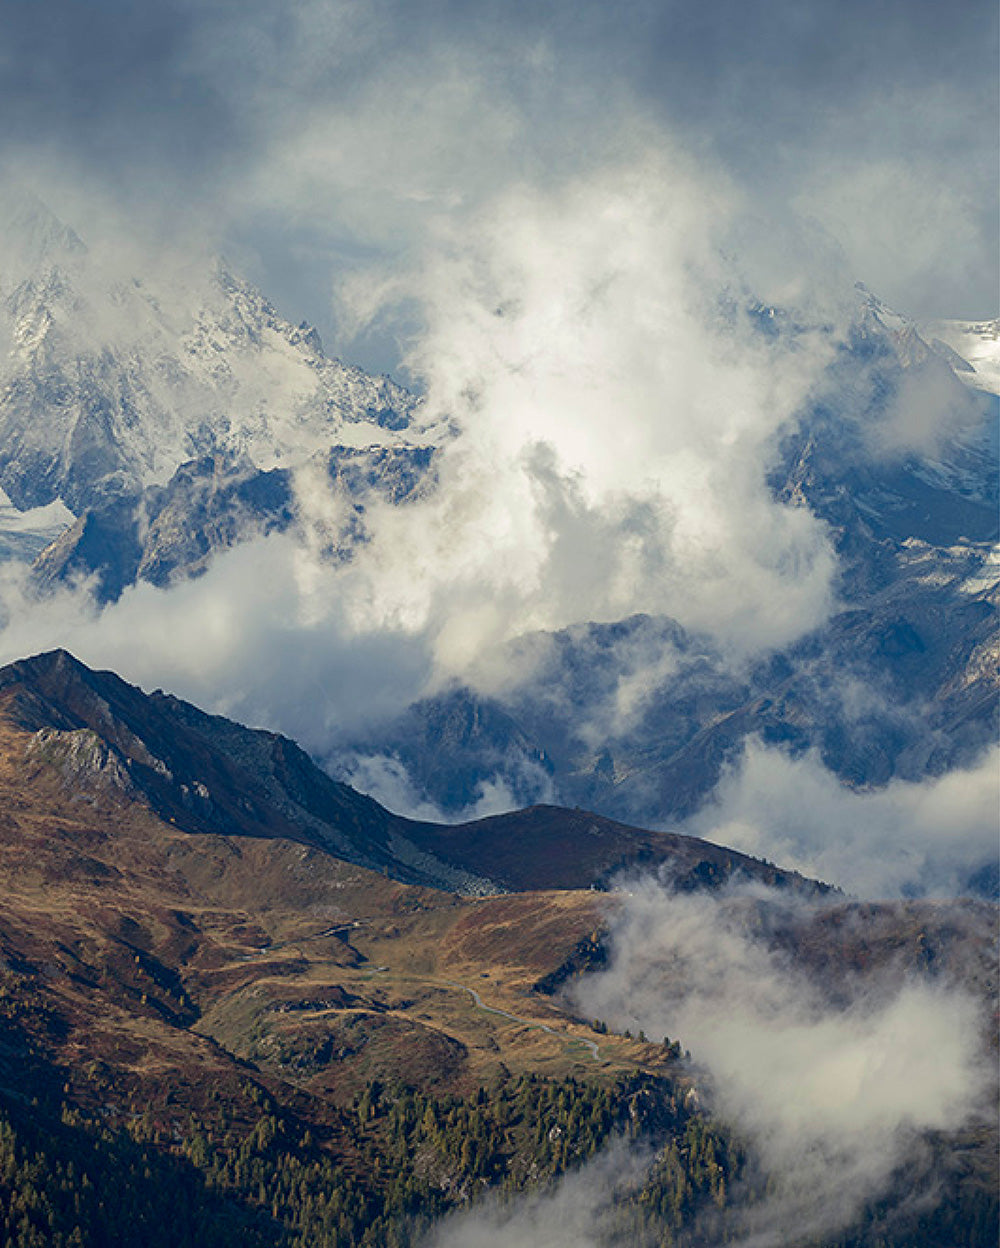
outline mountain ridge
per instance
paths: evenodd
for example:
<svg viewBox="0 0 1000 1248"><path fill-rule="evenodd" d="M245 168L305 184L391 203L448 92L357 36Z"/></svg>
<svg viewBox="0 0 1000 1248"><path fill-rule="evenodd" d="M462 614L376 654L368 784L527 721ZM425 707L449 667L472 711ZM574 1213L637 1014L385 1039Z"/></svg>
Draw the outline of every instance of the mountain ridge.
<svg viewBox="0 0 1000 1248"><path fill-rule="evenodd" d="M678 887L718 886L733 876L786 886L810 894L831 891L825 886L696 838L642 830L583 812L545 805L473 823L446 826L416 822L390 813L373 799L328 776L290 739L264 730L247 728L159 691L147 695L113 673L93 671L62 649L0 667L0 719L31 738L26 750L34 762L61 771L74 789L95 788L144 801L153 813L186 831L289 838L406 882L475 893L600 886L618 871L640 867L669 869Z"/></svg>

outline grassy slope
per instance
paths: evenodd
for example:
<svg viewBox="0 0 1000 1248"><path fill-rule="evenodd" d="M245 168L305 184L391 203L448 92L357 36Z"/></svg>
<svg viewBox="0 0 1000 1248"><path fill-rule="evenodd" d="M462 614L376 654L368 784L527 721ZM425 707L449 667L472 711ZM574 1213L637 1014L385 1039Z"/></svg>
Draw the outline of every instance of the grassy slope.
<svg viewBox="0 0 1000 1248"><path fill-rule="evenodd" d="M122 1088L153 1090L176 1083L175 1095L197 1099L205 1078L238 1080L247 1060L272 1087L342 1105L367 1078L392 1076L469 1092L500 1067L592 1075L663 1063L657 1048L611 1037L597 1060L573 1038L592 1035L530 986L558 966L599 923L596 893L539 893L474 901L398 883L291 840L185 833L114 790L76 797L55 768L26 756L31 735L0 723L0 882L6 901L0 921L0 950L14 978L50 1010L55 1023L37 1039L86 1098L87 1071L117 1070ZM558 1032L558 1036L478 1008L469 993L456 984L477 988L485 1003Z"/></svg>
<svg viewBox="0 0 1000 1248"><path fill-rule="evenodd" d="M32 750L33 733L0 716L0 1024L0 1103L25 1106L34 1097L78 1105L111 1126L151 1115L155 1130L178 1142L189 1138L192 1122L227 1121L238 1136L253 1137L265 1104L298 1132L308 1127L322 1153L364 1184L381 1147L380 1124L359 1132L355 1105L372 1080L468 1098L519 1073L615 1081L640 1072L669 1073L682 1093L688 1076L660 1047L614 1036L599 1037L533 988L593 940L613 900L594 892L539 891L475 900L402 884L291 838L183 831L117 785L75 785L53 760ZM860 909L832 897L809 929L774 930L774 939L815 965L859 971L878 963L925 967L928 958L968 962L982 991L995 992L995 972L977 951L977 925L962 935L965 909L919 905ZM468 989L510 1016L478 1008ZM600 1044L596 1060L585 1041Z"/></svg>

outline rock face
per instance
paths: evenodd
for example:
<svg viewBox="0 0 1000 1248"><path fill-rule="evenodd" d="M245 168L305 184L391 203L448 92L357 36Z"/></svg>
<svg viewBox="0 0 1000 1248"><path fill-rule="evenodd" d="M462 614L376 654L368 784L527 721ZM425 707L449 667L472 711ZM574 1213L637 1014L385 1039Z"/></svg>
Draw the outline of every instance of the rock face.
<svg viewBox="0 0 1000 1248"><path fill-rule="evenodd" d="M41 564L43 580L96 571L101 595L111 597L137 576L160 582L177 567L196 571L210 551L288 522L289 473L337 448L341 458L369 448L411 451L426 438L415 399L386 377L376 378L326 357L314 328L287 323L261 293L219 264L207 271L139 276L94 261L83 242L38 202L13 195L0 206L8 249L21 263L0 273L0 398L0 487L21 513L59 501L79 520L72 535ZM196 529L185 551L173 551L162 530L179 525ZM206 475L217 482L205 515L197 512ZM146 525L162 515L161 530L146 536Z"/></svg>
<svg viewBox="0 0 1000 1248"><path fill-rule="evenodd" d="M294 470L286 468L258 469L246 459L235 462L222 455L207 455L181 465L165 486L151 485L138 494L121 496L88 509L33 561L37 585L45 589L91 576L99 602L115 601L124 588L141 580L162 587L204 571L215 555L242 542L295 527L298 512ZM363 537L364 503L373 496L402 504L430 479L433 447L398 446L361 448L337 447L315 454L305 467L317 473L345 502L341 524L326 535L330 558L347 557L354 543Z"/></svg>

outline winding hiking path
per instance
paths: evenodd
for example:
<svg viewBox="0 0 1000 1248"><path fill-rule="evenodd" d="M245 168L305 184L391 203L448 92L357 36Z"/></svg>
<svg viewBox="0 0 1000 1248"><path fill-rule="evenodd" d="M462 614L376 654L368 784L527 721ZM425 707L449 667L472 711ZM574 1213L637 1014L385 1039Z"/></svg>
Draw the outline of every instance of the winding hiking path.
<svg viewBox="0 0 1000 1248"><path fill-rule="evenodd" d="M536 1028L566 1043L576 1042L584 1045L591 1053L595 1060L600 1060L598 1045L595 1041L558 1031L539 1021L522 1018L500 1008L486 1005L477 990L456 981L439 981L447 985L464 991L470 994L476 1006L480 1009L503 1017L530 1028Z"/></svg>

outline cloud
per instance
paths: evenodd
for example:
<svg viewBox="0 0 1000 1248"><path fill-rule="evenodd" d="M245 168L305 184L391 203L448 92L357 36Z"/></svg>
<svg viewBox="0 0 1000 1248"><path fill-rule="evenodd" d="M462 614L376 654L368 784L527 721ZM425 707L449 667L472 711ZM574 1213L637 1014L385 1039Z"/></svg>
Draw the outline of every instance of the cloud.
<svg viewBox="0 0 1000 1248"><path fill-rule="evenodd" d="M991 103L969 97L953 82L930 79L923 83L886 82L863 101L849 99L827 117L816 144L821 157L806 164L794 196L795 211L815 220L840 241L857 276L907 316L918 317L930 306L950 310L940 315L963 316L959 308L977 306L984 316L995 315L996 292L988 293L977 270L997 228L998 196L987 188L987 177L997 183L997 153L974 156L966 145L968 136L995 127Z"/></svg>
<svg viewBox="0 0 1000 1248"><path fill-rule="evenodd" d="M855 1224L870 1202L893 1196L881 1213L885 1226L934 1206L943 1176L925 1136L958 1130L983 1120L992 1073L985 1043L987 1024L982 1008L965 990L941 978L905 976L891 962L852 977L839 972L827 978L801 958L780 953L765 933L786 928L808 944L811 924L823 925L824 907L757 892L678 895L648 877L623 881L612 905L608 968L575 980L570 1003L582 1016L604 1018L614 1029L678 1037L693 1055L690 1069L702 1107L731 1131L750 1157L746 1181L729 1183L724 1228L726 1241L748 1248L778 1248L792 1241L834 1236ZM626 1212L650 1174L651 1154L619 1142L542 1192L484 1203L444 1220L425 1240L435 1248L492 1248L516 1243L521 1248L593 1248L637 1242ZM699 1217L681 1229L687 1243L718 1243L719 1221L702 1224ZM842 914L836 928L842 938L854 920ZM872 936L863 918L856 916L859 936ZM660 1242L650 1226L648 1243Z"/></svg>
<svg viewBox="0 0 1000 1248"><path fill-rule="evenodd" d="M220 556L205 577L163 593L136 587L97 620L84 599L75 617L69 596L34 607L23 595L9 608L3 653L57 643L230 713L294 731L311 745L351 724L483 670L483 659L524 632L665 612L740 653L785 643L824 620L831 606L835 561L824 526L806 510L775 503L764 481L771 443L808 395L832 350L828 337L805 332L779 341L764 336L733 302L734 275L719 250L739 201L724 179L705 173L661 135L654 146L556 181L525 182L466 212L441 220L399 282L422 309L425 328L409 353L410 367L425 380L424 419L458 429L436 457L437 487L403 507L367 499L364 540L348 563L331 564L322 555L329 518L342 506L334 484L299 474L299 538L272 539Z"/></svg>
<svg viewBox="0 0 1000 1248"><path fill-rule="evenodd" d="M441 458L438 490L403 510L370 503L367 541L348 565L325 564L311 528L337 512L336 498L302 507L302 533L250 543L218 558L203 577L165 592L138 585L100 615L82 589L34 602L20 572L2 571L4 659L56 645L226 713L293 733L314 751L460 677L496 681L505 644L523 633L644 613L671 615L734 654L783 645L827 618L835 565L825 529L805 510L776 505L763 482L772 442L811 393L831 346L817 334L770 342L732 310L748 288L838 319L848 278L861 277L913 314L992 314L996 274L995 5L812 3L556 5L307 1L279 14L269 5L75 3L6 6L0 69L4 178L37 180L98 253L135 235L169 269L176 254L225 242L277 280L285 306L333 325L339 350L372 325L407 330L403 348L383 337L370 354L419 378L430 411L461 431ZM796 1181L841 1179L852 1197L898 1155L897 1130L961 1122L974 1080L974 1013L962 997L918 983L833 1015L739 932L718 933L717 914L647 892L627 912L612 979L600 980L607 1010L681 1035L712 1069L721 1100ZM983 768L867 795L844 791L811 755L796 761L754 745L692 828L869 893L958 878L989 846L996 774ZM658 956L676 948L715 971L672 999L660 994ZM608 719L627 724L641 705L644 662L631 656ZM367 760L369 778L411 800L391 763Z"/></svg>
<svg viewBox="0 0 1000 1248"><path fill-rule="evenodd" d="M815 752L794 759L780 749L752 740L746 744L742 758L725 773L710 802L683 825L685 831L800 871L866 897L900 896L911 892L950 895L962 892L975 871L997 860L1000 801L1000 751L989 750L977 765L914 782L895 779L881 789L860 791L849 788L825 768Z"/></svg>
<svg viewBox="0 0 1000 1248"><path fill-rule="evenodd" d="M337 761L337 777L357 790L373 797L388 809L411 819L442 823L450 821L439 807L419 792L402 763L390 755L368 755L357 754L347 757L340 756Z"/></svg>
<svg viewBox="0 0 1000 1248"><path fill-rule="evenodd" d="M900 977L892 968L834 984L774 951L759 934L763 901L674 894L647 878L626 885L625 899L612 923L611 957L607 971L582 978L573 988L573 1003L585 1017L601 1017L617 1028L680 1037L704 1073L712 1109L748 1140L768 1179L768 1200L745 1209L745 1242L762 1245L786 1243L791 1230L804 1237L840 1230L886 1187L898 1165L910 1160L919 1174L920 1132L953 1130L977 1118L990 1071L982 1046L984 1023L980 1006L962 989L938 980ZM807 928L811 915L805 910L795 922Z"/></svg>
<svg viewBox="0 0 1000 1248"><path fill-rule="evenodd" d="M539 766L522 759L515 778L517 792L506 777L499 775L479 781L472 801L460 809L445 811L419 790L402 762L392 755L355 752L338 752L328 767L337 778L375 799L388 809L411 819L441 823L456 823L481 819L539 802L553 802L556 796L550 776Z"/></svg>
<svg viewBox="0 0 1000 1248"><path fill-rule="evenodd" d="M239 546L217 559L206 575L162 591L146 583L130 588L114 606L100 612L82 589L65 589L39 601L32 596L23 570L3 566L0 592L4 621L0 642L3 661L62 645L92 666L107 667L147 688L163 687L202 706L255 725L287 733L318 754L331 739L384 715L397 714L417 696L428 678L429 664L419 638L387 625L377 631L359 630L340 592L343 587L334 574L316 579L316 566L293 537L277 536Z"/></svg>
<svg viewBox="0 0 1000 1248"><path fill-rule="evenodd" d="M618 1143L583 1168L564 1177L546 1191L505 1204L498 1201L484 1202L471 1212L463 1212L443 1220L424 1242L424 1248L531 1248L595 1248L608 1243L607 1234L613 1234L615 1199L623 1190L639 1182L648 1164L648 1159Z"/></svg>
<svg viewBox="0 0 1000 1248"><path fill-rule="evenodd" d="M763 482L769 440L793 415L827 359L828 343L806 336L791 345L771 345L738 316L726 319L723 304L734 276L718 255L734 207L729 187L706 176L661 138L660 146L551 185L521 184L478 211L443 224L403 289L422 306L427 327L411 350L407 365L423 380L428 407L459 422L463 436L441 457L439 496L407 517L407 563L425 566L419 584L489 577L491 607L454 614L442 651L463 656L470 632L496 644L530 628L557 628L581 619L610 620L638 610L667 611L687 625L744 637L750 647L817 623L827 612L832 561L824 530L806 512L774 505ZM406 535L392 534L391 550L398 550ZM516 604L516 626L508 617L511 597ZM775 594L783 596L783 613L774 610Z"/></svg>
<svg viewBox="0 0 1000 1248"><path fill-rule="evenodd" d="M462 0L307 1L280 9L256 0L237 7L168 0L147 8L104 0L83 10L71 0L5 6L0 103L6 118L0 153L8 180L27 167L104 194L117 211L166 235L181 221L242 254L297 319L306 316L333 331L330 291L346 267L371 268L418 245L436 214L493 201L499 188L552 173L556 181L638 141L648 126L673 133L704 162L726 168L770 233L790 222L789 203L813 215L853 272L913 315L993 315L996 262L996 9L984 0L945 11L932 0L891 0L878 6L847 0L834 13L818 0L724 1L694 12L688 4L639 1L618 12L596 3L485 4ZM384 366L399 364L388 334L377 344Z"/></svg>
<svg viewBox="0 0 1000 1248"><path fill-rule="evenodd" d="M203 23L195 40L199 78L222 93L231 114L253 134L252 151L225 211L242 215L245 237L253 237L253 217L279 215L335 242L334 267L406 255L441 216L494 202L499 189L526 182L562 181L619 153L630 159L650 130L671 133L706 165L725 168L772 235L800 228L785 206L796 201L841 249L853 279L890 281L887 295L915 314L937 307L932 282L955 315L989 315L996 295L981 257L996 254L995 60L987 32L996 29L996 13L983 1L944 16L930 0L872 6L855 1L838 7L836 21L820 3L738 4L727 2L696 13L680 4L633 4L623 15L596 4L486 6L467 3L353 6L323 2L303 5L279 28L251 9L235 31L226 19ZM866 226L885 244L876 252L865 238Z"/></svg>

